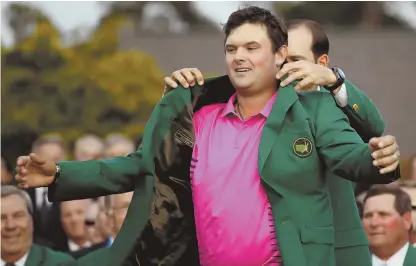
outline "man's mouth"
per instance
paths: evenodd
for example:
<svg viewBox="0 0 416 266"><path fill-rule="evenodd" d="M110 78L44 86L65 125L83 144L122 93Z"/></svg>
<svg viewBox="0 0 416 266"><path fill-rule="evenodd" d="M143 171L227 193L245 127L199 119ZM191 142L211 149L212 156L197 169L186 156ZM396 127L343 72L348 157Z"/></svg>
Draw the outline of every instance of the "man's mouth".
<svg viewBox="0 0 416 266"><path fill-rule="evenodd" d="M234 70L239 73L242 73L252 71L248 68L241 68Z"/></svg>

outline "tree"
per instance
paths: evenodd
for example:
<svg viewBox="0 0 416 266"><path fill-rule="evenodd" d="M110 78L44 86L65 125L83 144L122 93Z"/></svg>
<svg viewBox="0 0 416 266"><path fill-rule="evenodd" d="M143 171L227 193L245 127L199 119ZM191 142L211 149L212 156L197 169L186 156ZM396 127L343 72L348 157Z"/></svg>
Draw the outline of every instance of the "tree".
<svg viewBox="0 0 416 266"><path fill-rule="evenodd" d="M10 3L5 13L7 18L8 24L13 31L14 43L19 43L23 40L30 35L35 25L37 20L44 17L44 14L38 9L34 7L28 5L16 3Z"/></svg>
<svg viewBox="0 0 416 266"><path fill-rule="evenodd" d="M95 133L102 136L114 131L120 131L134 138L140 135L150 114L163 91L163 73L149 55L136 51L118 51L117 30L124 25L124 20L121 16L115 15L106 18L88 41L71 47L62 46L59 32L46 17L38 17L33 33L22 41L9 49L2 49L2 96L2 143L4 135L13 140L16 134L35 136L50 132L60 133L70 143L84 132ZM10 143L4 142L3 145L19 145L19 143Z"/></svg>

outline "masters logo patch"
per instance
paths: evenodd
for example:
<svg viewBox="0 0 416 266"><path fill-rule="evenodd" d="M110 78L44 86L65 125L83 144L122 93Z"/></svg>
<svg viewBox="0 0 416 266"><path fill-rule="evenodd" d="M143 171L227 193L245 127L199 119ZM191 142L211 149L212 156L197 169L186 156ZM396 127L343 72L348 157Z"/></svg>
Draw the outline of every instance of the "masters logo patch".
<svg viewBox="0 0 416 266"><path fill-rule="evenodd" d="M295 154L299 157L308 157L312 152L313 148L312 143L309 139L302 137L296 139L293 144L293 150Z"/></svg>

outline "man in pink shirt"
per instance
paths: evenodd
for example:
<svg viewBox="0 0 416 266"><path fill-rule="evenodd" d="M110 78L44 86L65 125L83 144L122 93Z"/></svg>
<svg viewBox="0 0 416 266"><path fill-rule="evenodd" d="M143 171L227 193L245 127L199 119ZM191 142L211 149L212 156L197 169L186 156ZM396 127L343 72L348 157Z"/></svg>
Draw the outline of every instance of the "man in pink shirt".
<svg viewBox="0 0 416 266"><path fill-rule="evenodd" d="M201 261L201 265L265 265L278 264L281 260L277 240L273 237L274 227L272 220L268 219L270 205L261 184L257 166L258 148L263 127L277 96L277 91L265 104L259 104L257 109L253 108L248 117L242 114L238 99L243 98L238 91L227 103L208 106L194 114L194 129L196 137L194 147L191 173L195 210L196 225ZM234 68L236 82L249 78L251 65L260 62L258 49L261 48L259 44L251 43L246 47L247 53L241 52L236 55L238 46L226 44L231 43L236 39L240 40L253 38L249 31L254 32L253 25L247 24L236 29L234 35L227 39L225 47L227 66ZM321 85L331 85L336 82L336 77L325 64L302 61L303 66L312 69L303 77L305 81L294 89L303 90L316 90L316 85L310 83L315 80ZM201 72L197 69L184 69L173 72L171 77L165 77L166 89L177 87L176 81L186 87L198 81L202 85L203 79ZM345 106L347 100L345 84L341 84L334 93L337 103ZM383 137L389 145L383 150L390 156L396 151L390 149L396 145L394 139ZM307 54L302 49L300 41L291 44L295 52ZM231 200L239 195L243 195L239 201ZM256 114L260 106L264 107ZM255 59L251 63L250 57ZM290 75L291 81L295 79Z"/></svg>
<svg viewBox="0 0 416 266"><path fill-rule="evenodd" d="M237 88L237 92L227 103L208 106L194 114L194 129L196 137L193 153L193 162L191 172L195 210L196 227L202 265L266 265L281 262L277 241L274 237L274 223L268 219L270 205L261 184L257 166L258 148L263 127L277 96L277 92L266 101L266 96L257 103L248 105L251 112L244 116L241 109L240 99L249 98L248 91L240 92ZM249 80L252 69L259 63L264 66L264 58L260 57L261 40L257 43L244 41L253 39L256 25L246 24L236 28L225 43L226 60L229 73L234 74L235 83ZM312 70L303 77L305 81L294 89L316 90L316 85L309 83L314 79L321 85L331 85L336 82L336 77L325 64L303 61L304 67L308 67ZM196 81L203 82L201 72L197 69L184 69L172 73L172 77L165 78L166 86L173 88L177 86L175 79L184 86L188 86ZM345 84L341 84L334 93L337 103L347 102ZM390 155L394 154L395 150L389 151L397 144L391 139L383 137L391 145L383 149ZM308 54L302 50L302 43L298 42L290 44L295 52ZM231 200L237 197L236 191L243 196L239 201ZM241 50L235 42L247 45ZM265 78L259 77L256 81L261 82ZM217 239L221 239L220 245Z"/></svg>
<svg viewBox="0 0 416 266"><path fill-rule="evenodd" d="M332 213L324 173L328 170L340 173L343 177L390 182L399 177L396 156L370 155L384 147L382 139L376 138L365 145L349 126L341 111L336 108L328 93L318 92L308 96L296 94L291 86L280 88L275 77L287 56L287 33L282 23L268 11L257 7L250 7L233 12L225 26L225 54L228 76L219 78L219 82L203 91L199 86L190 91L180 88L171 92L162 99L146 126L142 147L135 153L127 157L82 163L72 162L56 166L52 161L44 161L34 155L19 158L16 178L22 188L34 186L55 186L50 196L56 200L65 200L94 194L119 193L125 190L135 191L125 222L107 257L96 258L101 264L110 266L132 265L140 261L139 265L196 266L187 260L193 256L192 245L195 233L190 223L195 218L200 264L207 266L238 266L282 265L282 258L286 266L334 266ZM150 205L159 192L171 196L162 206ZM84 168L92 177L82 176L83 183L72 173L81 173ZM187 192L187 179L190 175L192 193ZM157 217L168 222L162 226L156 224ZM187 223L186 229L177 225L182 221ZM193 199L193 208L186 208L189 201ZM133 253L135 261L128 261ZM140 245L133 246L137 239ZM372 163L382 168L378 170ZM171 183L172 178L179 182ZM183 183L184 189L178 188Z"/></svg>

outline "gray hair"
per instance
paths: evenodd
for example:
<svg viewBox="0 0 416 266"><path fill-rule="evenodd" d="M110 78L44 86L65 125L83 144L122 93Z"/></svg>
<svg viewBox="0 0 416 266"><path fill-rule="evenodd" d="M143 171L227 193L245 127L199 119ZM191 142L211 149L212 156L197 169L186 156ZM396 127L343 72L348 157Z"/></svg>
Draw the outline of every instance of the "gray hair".
<svg viewBox="0 0 416 266"><path fill-rule="evenodd" d="M96 148L99 153L101 153L104 147L104 143L101 138L93 134L85 134L76 140L75 145L75 149L76 151L86 146L88 147L92 147Z"/></svg>
<svg viewBox="0 0 416 266"><path fill-rule="evenodd" d="M67 156L67 150L64 139L59 135L57 134L50 134L42 136L35 141L32 145L32 151L36 153L37 153L37 150L42 146L48 144L54 144L60 147L60 148L62 152L62 156L61 160L65 160Z"/></svg>
<svg viewBox="0 0 416 266"><path fill-rule="evenodd" d="M105 140L105 150L106 150L115 145L121 144L125 147L127 154L130 153L134 152L136 150L134 142L122 134L115 133L107 136Z"/></svg>
<svg viewBox="0 0 416 266"><path fill-rule="evenodd" d="M33 214L33 206L32 201L29 195L26 191L20 189L12 185L2 185L1 188L1 198L2 198L13 195L17 195L23 199L27 207L27 209L30 215L32 216Z"/></svg>

